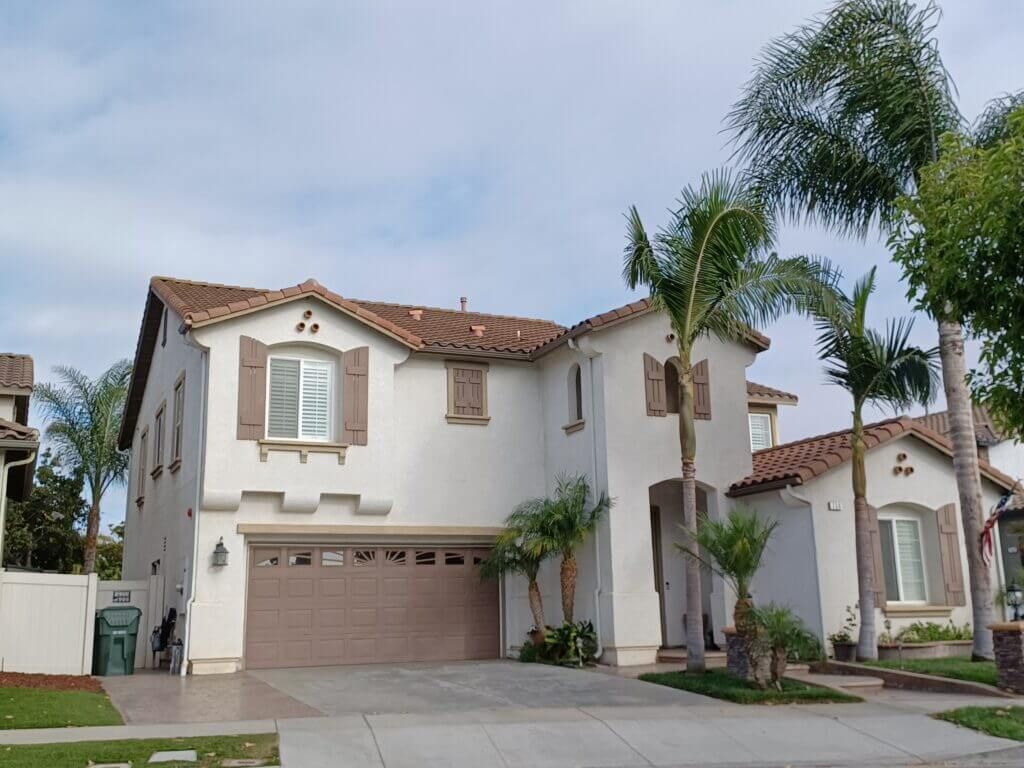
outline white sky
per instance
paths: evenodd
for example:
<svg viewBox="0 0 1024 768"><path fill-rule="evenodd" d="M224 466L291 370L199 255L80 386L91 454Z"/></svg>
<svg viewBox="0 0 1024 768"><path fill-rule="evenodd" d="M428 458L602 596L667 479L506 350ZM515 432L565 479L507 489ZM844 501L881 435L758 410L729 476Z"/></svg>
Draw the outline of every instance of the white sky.
<svg viewBox="0 0 1024 768"><path fill-rule="evenodd" d="M57 363L77 366L92 374L133 353L148 279L155 274L277 288L314 277L342 295L455 307L461 294L478 310L549 318L568 324L631 299L622 284L623 210L636 203L651 230L657 227L682 187L730 159L721 124L762 45L828 5L822 1L394 2L76 3L6 3L0 10L0 140L0 349L33 354L41 381ZM941 50L960 90L962 111L973 118L989 98L1024 87L1020 62L1024 4L1010 0L947 0L939 34ZM842 393L822 385L809 322L790 318L766 330L774 343L750 371L750 378L800 394L801 406L782 413L783 439L845 427L850 411ZM823 254L838 262L852 281L875 263L881 266L873 319L909 313L904 290L881 242L853 243L820 231L786 229L779 252ZM123 517L123 493L113 493L103 506L107 523ZM922 317L916 330L919 343L935 344L934 328Z"/></svg>

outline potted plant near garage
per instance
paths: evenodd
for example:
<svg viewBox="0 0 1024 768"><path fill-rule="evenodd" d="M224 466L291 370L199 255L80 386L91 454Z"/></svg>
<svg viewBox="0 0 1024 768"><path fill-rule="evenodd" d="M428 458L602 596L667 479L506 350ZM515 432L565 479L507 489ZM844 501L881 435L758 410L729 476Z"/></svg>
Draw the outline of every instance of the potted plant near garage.
<svg viewBox="0 0 1024 768"><path fill-rule="evenodd" d="M857 641L853 638L857 628L857 619L855 609L848 605L845 610L846 616L843 626L840 630L829 635L828 639L833 649L833 658L840 662L855 662L857 655Z"/></svg>

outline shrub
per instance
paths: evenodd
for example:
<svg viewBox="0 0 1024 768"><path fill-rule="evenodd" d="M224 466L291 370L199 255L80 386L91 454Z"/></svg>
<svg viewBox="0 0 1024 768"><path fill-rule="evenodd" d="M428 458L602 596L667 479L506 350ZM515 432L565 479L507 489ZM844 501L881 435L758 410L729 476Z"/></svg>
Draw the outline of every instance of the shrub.
<svg viewBox="0 0 1024 768"><path fill-rule="evenodd" d="M597 633L591 621L581 621L576 623L565 622L559 627L549 629L545 638L545 656L553 662L566 665L581 666L594 660L597 649Z"/></svg>
<svg viewBox="0 0 1024 768"><path fill-rule="evenodd" d="M916 622L900 631L896 637L896 642L909 643L919 643L948 641L973 640L973 632L969 622L959 627L950 620L948 624L944 625L933 622Z"/></svg>
<svg viewBox="0 0 1024 768"><path fill-rule="evenodd" d="M796 649L806 647L809 635L817 647L817 638L810 634L799 617L794 614L791 609L770 603L768 606L752 609L753 619L770 653L771 660L770 669L772 683L778 690L782 690L782 679L785 675L787 662L790 656Z"/></svg>
<svg viewBox="0 0 1024 768"><path fill-rule="evenodd" d="M541 659L540 646L535 645L532 641L524 643L520 649L518 660L525 663L538 663Z"/></svg>

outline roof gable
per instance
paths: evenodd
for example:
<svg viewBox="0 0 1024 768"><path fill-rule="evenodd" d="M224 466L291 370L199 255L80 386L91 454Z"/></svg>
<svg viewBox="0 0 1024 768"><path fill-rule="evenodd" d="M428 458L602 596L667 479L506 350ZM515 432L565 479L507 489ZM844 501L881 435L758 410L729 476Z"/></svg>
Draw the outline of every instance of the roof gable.
<svg viewBox="0 0 1024 768"><path fill-rule="evenodd" d="M753 453L753 472L730 487L727 495L735 497L791 485L800 485L852 459L851 430L843 430L783 444ZM928 429L909 417L902 417L865 425L864 438L867 451L905 435L912 436L952 457L952 446L943 436ZM1014 481L984 461L979 461L981 475L1008 490L1014 485Z"/></svg>
<svg viewBox="0 0 1024 768"><path fill-rule="evenodd" d="M748 380L746 382L748 402L753 404L774 405L794 405L798 404L798 396L772 387Z"/></svg>

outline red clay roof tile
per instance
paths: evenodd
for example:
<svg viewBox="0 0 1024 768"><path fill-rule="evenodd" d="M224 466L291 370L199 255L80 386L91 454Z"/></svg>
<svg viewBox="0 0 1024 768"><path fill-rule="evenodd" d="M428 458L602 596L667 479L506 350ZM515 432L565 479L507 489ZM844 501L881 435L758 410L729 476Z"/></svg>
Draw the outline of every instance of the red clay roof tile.
<svg viewBox="0 0 1024 768"><path fill-rule="evenodd" d="M8 388L28 391L32 389L34 381L33 361L31 357L23 354L7 353L0 353L0 388Z"/></svg>
<svg viewBox="0 0 1024 768"><path fill-rule="evenodd" d="M769 386L747 380L746 384L748 400L757 401L775 402L781 404L797 404L798 400L798 396Z"/></svg>

